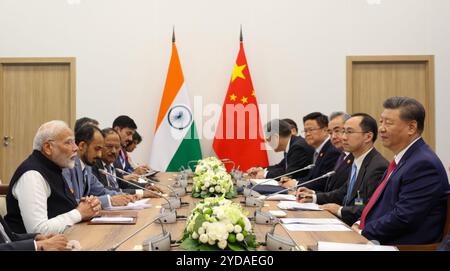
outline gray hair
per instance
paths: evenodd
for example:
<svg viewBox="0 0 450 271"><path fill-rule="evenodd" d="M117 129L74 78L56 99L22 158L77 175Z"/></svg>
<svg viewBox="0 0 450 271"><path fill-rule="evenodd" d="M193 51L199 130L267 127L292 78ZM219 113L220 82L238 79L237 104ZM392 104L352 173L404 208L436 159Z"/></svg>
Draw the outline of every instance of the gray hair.
<svg viewBox="0 0 450 271"><path fill-rule="evenodd" d="M58 120L52 120L41 125L38 130L34 138L33 143L33 150L36 150L41 151L43 147L43 145L46 141L55 139L60 132L65 129L69 128L69 126L64 121Z"/></svg>
<svg viewBox="0 0 450 271"><path fill-rule="evenodd" d="M342 111L339 111L331 113L329 117L329 121L331 121L336 118L338 117L342 117L344 122L348 120L351 116L347 113Z"/></svg>

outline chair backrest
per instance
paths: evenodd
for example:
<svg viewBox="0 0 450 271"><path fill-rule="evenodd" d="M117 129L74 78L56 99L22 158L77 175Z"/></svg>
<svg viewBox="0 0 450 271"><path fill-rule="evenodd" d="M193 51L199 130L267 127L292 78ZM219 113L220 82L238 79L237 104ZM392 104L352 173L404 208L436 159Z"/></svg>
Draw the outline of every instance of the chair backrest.
<svg viewBox="0 0 450 271"><path fill-rule="evenodd" d="M450 190L447 197L447 213L446 220L443 231L443 238L444 238L450 234Z"/></svg>
<svg viewBox="0 0 450 271"><path fill-rule="evenodd" d="M5 216L7 212L6 205L6 196L8 189L8 185L0 184L0 214L3 218Z"/></svg>

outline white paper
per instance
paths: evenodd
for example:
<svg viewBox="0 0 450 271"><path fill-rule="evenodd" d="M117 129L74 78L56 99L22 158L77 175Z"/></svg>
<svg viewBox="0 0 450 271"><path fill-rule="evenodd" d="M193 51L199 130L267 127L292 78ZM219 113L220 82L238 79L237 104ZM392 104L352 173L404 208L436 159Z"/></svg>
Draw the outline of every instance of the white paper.
<svg viewBox="0 0 450 271"><path fill-rule="evenodd" d="M331 231L329 232L336 231L353 231L349 228L342 224L284 224L283 226L289 231L306 231L310 232L321 231Z"/></svg>
<svg viewBox="0 0 450 271"><path fill-rule="evenodd" d="M280 221L284 224L306 224L319 225L323 224L332 225L338 225L343 224L345 223L340 220L335 218L284 218Z"/></svg>
<svg viewBox="0 0 450 271"><path fill-rule="evenodd" d="M294 201L296 200L296 196L295 195L287 194L276 194L278 195L273 195L266 198L265 200L272 201Z"/></svg>
<svg viewBox="0 0 450 271"><path fill-rule="evenodd" d="M134 218L132 217L111 216L107 217L107 216L104 216L100 217L96 217L91 220L91 222L113 223L122 222L133 222Z"/></svg>
<svg viewBox="0 0 450 271"><path fill-rule="evenodd" d="M281 202L277 205L280 209L291 210L296 210L315 211L319 211L321 210L317 204L313 203L301 203L294 201L279 201Z"/></svg>
<svg viewBox="0 0 450 271"><path fill-rule="evenodd" d="M112 206L104 209L107 210L138 210L142 209L149 208L152 206L148 201L150 200L148 199L144 199L128 203L128 205L126 206Z"/></svg>
<svg viewBox="0 0 450 271"><path fill-rule="evenodd" d="M318 251L398 251L398 249L394 246L387 246L375 245L371 243L367 244L357 244L345 243L327 242L319 241L318 244Z"/></svg>
<svg viewBox="0 0 450 271"><path fill-rule="evenodd" d="M254 185L259 185L257 184L265 185L280 186L279 182L273 179L250 179L250 182Z"/></svg>

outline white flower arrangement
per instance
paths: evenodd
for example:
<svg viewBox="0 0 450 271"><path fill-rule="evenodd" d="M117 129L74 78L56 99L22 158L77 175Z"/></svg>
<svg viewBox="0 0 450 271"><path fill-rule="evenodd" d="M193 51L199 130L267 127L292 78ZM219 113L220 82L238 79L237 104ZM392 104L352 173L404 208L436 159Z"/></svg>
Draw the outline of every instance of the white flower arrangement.
<svg viewBox="0 0 450 271"><path fill-rule="evenodd" d="M196 208L192 211L187 220L183 242L181 247L187 250L223 250L227 249L236 250L255 250L257 245L255 236L252 229L252 225L247 217L248 212L242 208L239 204L233 202L222 197L216 197L214 198L207 198L197 204Z"/></svg>
<svg viewBox="0 0 450 271"><path fill-rule="evenodd" d="M226 198L231 198L236 196L237 194L233 186L232 176L227 172L225 167L223 163L218 158L214 157L209 157L198 161L193 179L192 196L196 198L205 198L217 195L225 195Z"/></svg>

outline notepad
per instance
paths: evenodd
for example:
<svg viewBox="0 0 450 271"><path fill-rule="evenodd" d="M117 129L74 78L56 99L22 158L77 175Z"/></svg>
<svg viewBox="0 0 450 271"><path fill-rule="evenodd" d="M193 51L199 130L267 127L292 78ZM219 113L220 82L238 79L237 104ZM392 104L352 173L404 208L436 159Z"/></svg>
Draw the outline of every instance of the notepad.
<svg viewBox="0 0 450 271"><path fill-rule="evenodd" d="M318 211L322 210L317 204L313 203L301 203L293 201L279 201L281 202L277 205L280 209L291 210L295 210L314 211Z"/></svg>
<svg viewBox="0 0 450 271"><path fill-rule="evenodd" d="M341 225L345 223L340 220L335 218L284 218L280 221L284 224L304 224L319 225L323 224L334 225Z"/></svg>
<svg viewBox="0 0 450 271"><path fill-rule="evenodd" d="M350 228L342 224L290 224L283 224L284 227L289 231L305 231L309 232L328 231L332 232L335 231L352 231Z"/></svg>
<svg viewBox="0 0 450 271"><path fill-rule="evenodd" d="M280 186L279 182L273 179L250 179L250 182L254 185L263 184L265 185Z"/></svg>
<svg viewBox="0 0 450 271"><path fill-rule="evenodd" d="M294 201L296 200L296 196L295 195L283 194L276 194L278 195L274 195L266 197L265 200L270 201Z"/></svg>
<svg viewBox="0 0 450 271"><path fill-rule="evenodd" d="M134 218L132 217L122 217L116 216L118 217L112 217L109 216L105 217L96 217L91 220L92 223L129 223L133 222Z"/></svg>
<svg viewBox="0 0 450 271"><path fill-rule="evenodd" d="M371 243L367 244L355 244L347 243L327 242L319 241L317 250L320 251L398 251L398 249L394 246L389 246L375 245Z"/></svg>
<svg viewBox="0 0 450 271"><path fill-rule="evenodd" d="M137 201L128 203L128 205L124 206L111 206L104 209L106 210L137 210L149 208L152 206L150 202L149 204L149 199L143 199Z"/></svg>

